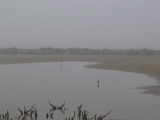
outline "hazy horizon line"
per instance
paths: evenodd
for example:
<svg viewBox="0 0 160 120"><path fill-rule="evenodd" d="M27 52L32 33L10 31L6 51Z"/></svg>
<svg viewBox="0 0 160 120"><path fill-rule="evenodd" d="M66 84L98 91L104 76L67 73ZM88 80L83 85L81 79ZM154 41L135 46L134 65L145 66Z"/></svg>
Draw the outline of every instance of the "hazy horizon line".
<svg viewBox="0 0 160 120"><path fill-rule="evenodd" d="M14 48L19 49L39 49L44 48L44 49L48 48L57 49L98 49L96 50L101 49L105 49L120 50L144 50L142 49L151 50L160 50L160 49L156 49L155 47L155 49L146 47L140 48L106 48L108 47L104 48L99 48L85 47L48 47L50 46L42 47L18 47L12 46L14 47L0 47L0 49L10 49Z"/></svg>

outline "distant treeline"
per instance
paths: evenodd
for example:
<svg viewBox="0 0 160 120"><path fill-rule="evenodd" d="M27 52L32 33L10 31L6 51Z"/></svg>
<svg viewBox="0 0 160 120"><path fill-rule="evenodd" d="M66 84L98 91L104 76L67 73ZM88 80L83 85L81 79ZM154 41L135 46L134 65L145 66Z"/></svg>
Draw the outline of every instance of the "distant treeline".
<svg viewBox="0 0 160 120"><path fill-rule="evenodd" d="M13 47L15 48L1 48L0 50L0 54L30 54L34 55L35 53L35 55L48 54L55 55L53 54L58 55L160 55L160 50L153 50L145 48L141 49L127 49L123 50L119 49L97 49L81 48L65 48L67 49L61 48L50 48L50 47L34 49L25 49L19 48Z"/></svg>

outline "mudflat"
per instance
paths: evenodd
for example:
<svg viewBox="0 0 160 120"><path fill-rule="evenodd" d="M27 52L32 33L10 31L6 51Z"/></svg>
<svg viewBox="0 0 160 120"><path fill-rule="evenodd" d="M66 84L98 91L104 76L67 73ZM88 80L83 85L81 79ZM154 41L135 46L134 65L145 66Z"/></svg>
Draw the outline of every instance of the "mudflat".
<svg viewBox="0 0 160 120"><path fill-rule="evenodd" d="M91 64L86 66L87 67L99 69L104 69L117 70L131 72L146 74L154 77L157 78L158 81L160 81L160 56L156 56L152 55L148 56L140 56L134 55L136 56L124 55L5 55L1 54L0 57L0 64L15 64L26 63L45 62L50 62L69 61L88 62L95 62L95 64ZM160 95L160 87L158 84L157 86L153 86L143 87L143 89L146 89L146 93L151 93L156 95Z"/></svg>
<svg viewBox="0 0 160 120"><path fill-rule="evenodd" d="M89 67L101 69L108 69L126 71L131 72L142 73L152 75L159 77L160 77L159 72L160 74L160 56L140 56L114 55L0 55L0 64L16 64L25 63L44 62L51 62L66 61L70 61L89 62L96 62L96 63L91 65L87 65L87 67Z"/></svg>

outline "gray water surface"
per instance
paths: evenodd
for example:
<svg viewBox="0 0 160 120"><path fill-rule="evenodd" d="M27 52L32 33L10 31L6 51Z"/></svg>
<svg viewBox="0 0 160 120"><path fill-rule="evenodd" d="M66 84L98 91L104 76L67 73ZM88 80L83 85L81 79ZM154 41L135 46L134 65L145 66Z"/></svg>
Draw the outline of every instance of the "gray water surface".
<svg viewBox="0 0 160 120"><path fill-rule="evenodd" d="M23 106L29 107L34 104L35 104L38 110L38 119L44 119L47 111L51 108L47 101L50 100L53 104L57 105L61 105L64 101L66 102L65 106L68 110L65 115L57 112L55 118L64 120L64 118L73 115L73 110L77 110L77 105L83 104L83 109L87 109L90 113L90 115L98 114L99 115L104 114L111 109L113 110L111 114L107 118L125 119L146 120L160 120L160 97L148 94L142 94L143 90L133 88L144 86L153 85L157 84L155 79L150 77L146 75L126 72L85 68L84 66L92 63L76 62L63 62L63 64L59 62L53 62L49 63L41 63L19 64L0 65L0 112L5 112L8 108L13 117L19 114L17 110L18 107L23 108ZM97 83L98 79L100 81L98 89Z"/></svg>

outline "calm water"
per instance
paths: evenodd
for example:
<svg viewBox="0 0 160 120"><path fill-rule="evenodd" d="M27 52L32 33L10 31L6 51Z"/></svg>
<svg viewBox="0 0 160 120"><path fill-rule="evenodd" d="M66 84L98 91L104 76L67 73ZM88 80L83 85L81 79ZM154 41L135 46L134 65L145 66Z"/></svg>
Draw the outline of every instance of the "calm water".
<svg viewBox="0 0 160 120"><path fill-rule="evenodd" d="M54 105L61 105L64 101L66 102L65 107L69 109L67 110L65 116L58 112L54 114L55 118L64 120L65 117L73 115L73 110L77 110L77 105L84 104L83 109L87 109L90 113L90 115L98 114L99 115L104 114L111 109L113 110L111 114L107 117L110 118L145 120L160 120L160 97L148 94L142 94L143 90L133 89L136 87L152 85L156 85L156 80L145 75L125 72L105 70L86 68L84 66L92 63L72 62L63 62L62 68L60 62L54 62L52 63L43 63L21 64L4 65L0 65L0 112L5 112L8 108L12 115L12 116L16 116L20 114L17 110L18 107L23 108L23 106L29 107L35 103L38 110L39 119L45 118L46 111L47 113L51 107L48 103L49 99ZM97 80L100 80L99 89L97 86Z"/></svg>

